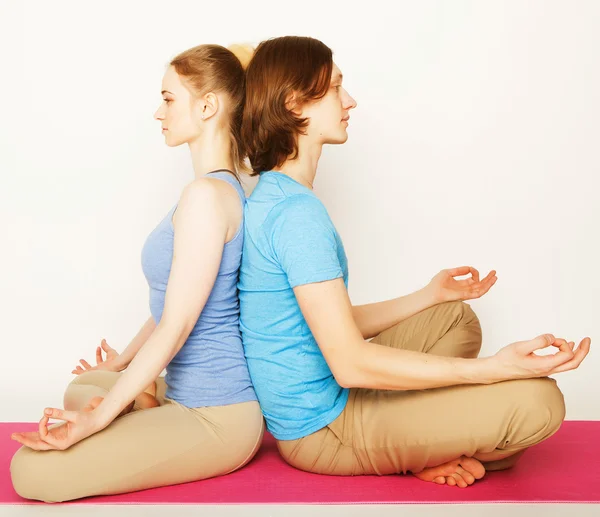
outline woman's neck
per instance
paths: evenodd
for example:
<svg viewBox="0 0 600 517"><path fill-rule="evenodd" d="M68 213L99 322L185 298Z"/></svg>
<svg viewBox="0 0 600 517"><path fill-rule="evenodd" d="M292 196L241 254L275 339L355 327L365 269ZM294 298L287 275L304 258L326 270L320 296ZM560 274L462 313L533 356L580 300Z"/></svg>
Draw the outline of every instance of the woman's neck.
<svg viewBox="0 0 600 517"><path fill-rule="evenodd" d="M232 155L230 136L226 130L212 132L208 131L197 139L189 143L195 177L197 180L210 172L219 169L227 169L234 171L235 167Z"/></svg>

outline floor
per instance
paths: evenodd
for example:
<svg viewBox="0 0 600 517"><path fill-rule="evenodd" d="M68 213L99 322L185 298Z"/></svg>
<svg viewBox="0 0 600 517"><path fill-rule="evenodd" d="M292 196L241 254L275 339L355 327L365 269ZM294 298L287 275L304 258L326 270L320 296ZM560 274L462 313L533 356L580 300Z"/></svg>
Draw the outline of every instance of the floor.
<svg viewBox="0 0 600 517"><path fill-rule="evenodd" d="M572 517L600 517L600 505L574 504L541 504L535 505L501 504L487 505L481 504L459 505L362 505L345 506L329 505L325 506L305 505L189 505L182 506L174 505L79 505L71 505L10 506L0 505L0 517L60 517L64 516L99 517L103 516L118 517L241 517L363 517L367 516L388 517L394 516L411 517L479 517L483 516L488 517L532 517L542 515L546 517L563 517L568 514Z"/></svg>

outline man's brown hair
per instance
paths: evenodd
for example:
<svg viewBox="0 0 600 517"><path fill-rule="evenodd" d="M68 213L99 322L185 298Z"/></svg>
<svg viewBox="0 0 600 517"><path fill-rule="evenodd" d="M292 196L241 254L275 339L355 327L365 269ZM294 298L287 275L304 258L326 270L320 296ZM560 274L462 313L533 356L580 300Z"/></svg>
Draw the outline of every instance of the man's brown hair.
<svg viewBox="0 0 600 517"><path fill-rule="evenodd" d="M293 94L293 101L296 106L301 106L304 102L321 99L329 89L333 65L332 50L319 40L308 37L287 36L263 41L258 45L246 71L246 98L242 124L242 137L253 171L250 175L254 176L263 171L272 170L287 160L297 158L297 135L302 133L308 122L308 118L298 118L287 105Z"/></svg>

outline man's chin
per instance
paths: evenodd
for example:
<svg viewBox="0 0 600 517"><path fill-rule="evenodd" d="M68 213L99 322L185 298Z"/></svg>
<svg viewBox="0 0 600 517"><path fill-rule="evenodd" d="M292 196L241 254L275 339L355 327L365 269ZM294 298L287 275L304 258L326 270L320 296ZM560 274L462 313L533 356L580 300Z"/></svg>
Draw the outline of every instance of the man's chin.
<svg viewBox="0 0 600 517"><path fill-rule="evenodd" d="M335 145L337 145L345 143L348 139L348 134L344 132L344 134L338 135L336 137L330 138L325 141L325 143Z"/></svg>

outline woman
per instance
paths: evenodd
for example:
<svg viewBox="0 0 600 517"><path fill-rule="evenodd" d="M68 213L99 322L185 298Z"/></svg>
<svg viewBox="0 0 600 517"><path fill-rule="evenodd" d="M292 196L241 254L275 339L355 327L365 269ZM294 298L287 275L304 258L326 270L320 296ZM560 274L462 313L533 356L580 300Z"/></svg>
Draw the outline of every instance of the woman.
<svg viewBox="0 0 600 517"><path fill-rule="evenodd" d="M331 49L316 39L285 36L260 43L247 69L246 101L242 132L253 170L260 178L246 205L244 250L239 282L242 338L251 376L266 421L284 459L295 467L316 473L340 475L412 473L423 480L466 487L490 470L511 467L525 449L551 436L559 427L565 415L563 396L548 375L577 368L589 350L590 340L586 337L575 351L574 344L548 334L506 346L491 358L477 358L481 344L481 328L475 313L463 300L479 298L497 281L494 271L481 280L476 269L467 266L439 272L425 288L406 296L374 304L352 306L347 294L348 270L343 244L326 210L312 189L323 145L345 143L350 113L357 105L342 85L342 73L332 60ZM538 357L533 351L551 346L560 348L554 356ZM472 274L467 280L453 278Z"/></svg>
<svg viewBox="0 0 600 517"><path fill-rule="evenodd" d="M236 176L244 157L239 134L244 100L244 68L237 56L228 49L214 45L203 45L187 50L173 59L164 76L162 86L163 101L154 116L160 123L168 147L189 144L196 178L184 188L180 199L148 237L142 251L142 268L149 284L151 316L121 356L114 352L93 371L82 372L68 387L65 394L65 411L49 407L40 421L38 433L15 433L12 437L24 445L12 459L11 472L14 488L21 497L55 502L102 494L114 494L199 480L232 472L246 464L255 455L263 436L263 420L248 373L239 332L239 303L236 286L242 252L244 192ZM158 407L145 409L130 404L156 381ZM46 429L49 417L67 421ZM166 380L158 376L166 366Z"/></svg>

